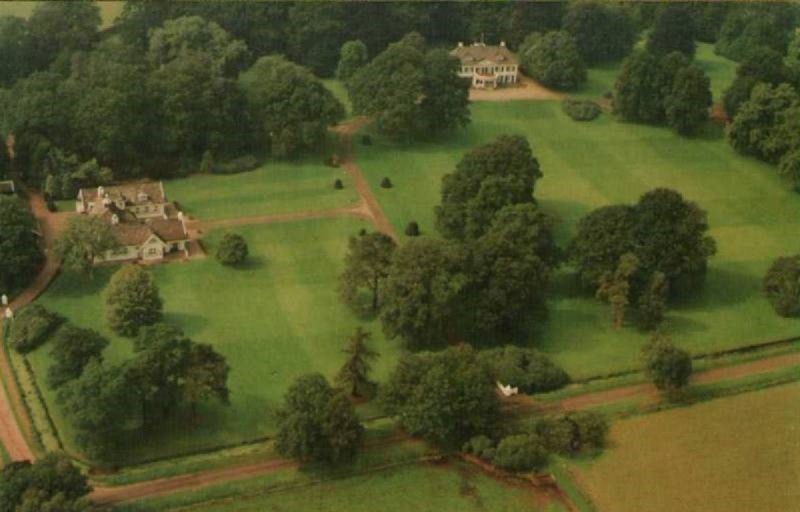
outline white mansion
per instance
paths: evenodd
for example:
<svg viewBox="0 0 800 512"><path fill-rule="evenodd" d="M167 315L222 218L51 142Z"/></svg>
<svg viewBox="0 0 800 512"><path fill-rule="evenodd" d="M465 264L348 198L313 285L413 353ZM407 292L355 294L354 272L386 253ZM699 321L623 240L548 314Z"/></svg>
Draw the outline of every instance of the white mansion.
<svg viewBox="0 0 800 512"><path fill-rule="evenodd" d="M143 260L148 261L162 260L169 252L182 252L187 255L189 237L182 213L177 211L173 203L167 202L162 182L144 182L125 185L80 189L75 206L78 213L101 216L104 221L111 225L112 230L120 244L120 248L115 251L110 251L99 261Z"/></svg>
<svg viewBox="0 0 800 512"><path fill-rule="evenodd" d="M502 41L499 46L488 46L483 43L476 43L466 46L460 42L458 47L451 51L451 55L458 57L461 62L461 69L458 76L472 79L472 87L477 88L496 87L500 85L518 83L518 62L515 56Z"/></svg>

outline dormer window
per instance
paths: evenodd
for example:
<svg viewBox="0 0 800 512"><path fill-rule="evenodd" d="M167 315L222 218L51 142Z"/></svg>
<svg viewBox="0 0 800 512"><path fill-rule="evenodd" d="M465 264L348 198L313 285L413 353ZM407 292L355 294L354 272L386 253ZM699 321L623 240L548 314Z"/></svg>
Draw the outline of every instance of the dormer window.
<svg viewBox="0 0 800 512"><path fill-rule="evenodd" d="M144 202L148 200L148 196L145 192L141 191L140 190L137 197L139 202Z"/></svg>

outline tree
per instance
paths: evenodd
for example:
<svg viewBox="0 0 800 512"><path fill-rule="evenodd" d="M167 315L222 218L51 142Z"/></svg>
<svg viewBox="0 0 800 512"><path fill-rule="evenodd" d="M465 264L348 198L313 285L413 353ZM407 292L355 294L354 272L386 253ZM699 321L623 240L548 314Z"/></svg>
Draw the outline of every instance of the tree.
<svg viewBox="0 0 800 512"><path fill-rule="evenodd" d="M613 106L616 114L626 121L660 124L665 120L665 100L673 91L675 77L680 69L688 65L686 58L680 52L673 52L660 58L649 52L635 52L624 61L622 71L616 80Z"/></svg>
<svg viewBox="0 0 800 512"><path fill-rule="evenodd" d="M0 512L69 512L88 511L90 504L85 498L92 490L85 475L65 456L51 453L33 463L26 461L10 462L0 472ZM53 504L60 504L55 508ZM41 505L37 508L32 505Z"/></svg>
<svg viewBox="0 0 800 512"><path fill-rule="evenodd" d="M119 248L120 244L112 230L111 226L98 216L78 216L69 218L65 229L56 241L54 249L56 254L62 261L65 266L76 272L87 274L91 279L93 276L93 270L95 262L102 260L107 252Z"/></svg>
<svg viewBox="0 0 800 512"><path fill-rule="evenodd" d="M347 30L347 12L344 4L333 3L317 4L299 2L290 5L284 31L281 37L286 41L286 54L295 62L299 62L311 69L316 76L328 77L334 74L338 60L340 47L344 43L351 32Z"/></svg>
<svg viewBox="0 0 800 512"><path fill-rule="evenodd" d="M679 70L675 76L671 93L665 100L667 124L673 128L678 134L685 135L695 133L708 120L708 110L712 103L712 96L710 88L710 80L703 70L695 66L689 66Z"/></svg>
<svg viewBox="0 0 800 512"><path fill-rule="evenodd" d="M356 113L375 117L377 126L382 132L395 139L410 140L426 137L465 126L469 121L468 97L469 83L456 75L461 63L444 50L434 50L424 53L419 48L419 43L411 38L391 45L353 75L348 83L348 91Z"/></svg>
<svg viewBox="0 0 800 512"><path fill-rule="evenodd" d="M541 438L534 434L516 434L505 437L501 440L497 447L493 461L496 466L513 471L529 471L542 469L547 463L549 459L548 452Z"/></svg>
<svg viewBox="0 0 800 512"><path fill-rule="evenodd" d="M568 31L553 31L543 35L535 33L527 37L520 47L519 59L527 74L545 85L564 90L573 90L586 81L587 75L586 67L578 51L575 39Z"/></svg>
<svg viewBox="0 0 800 512"><path fill-rule="evenodd" d="M33 39L27 21L22 18L14 16L2 16L0 20L0 52L4 57L0 65L0 87L10 87L19 79L25 77L34 71L36 64L34 58L35 49Z"/></svg>
<svg viewBox="0 0 800 512"><path fill-rule="evenodd" d="M200 52L210 56L212 65L217 73L230 76L235 76L241 71L248 56L247 46L241 41L235 39L215 22L207 20L199 16L184 16L174 19L166 20L162 26L152 30L149 40L148 59L157 68L175 59L184 53Z"/></svg>
<svg viewBox="0 0 800 512"><path fill-rule="evenodd" d="M579 220L576 234L571 241L567 251L570 260L576 266L581 282L585 287L593 289L599 286L604 276L608 273L614 271L621 255L634 251L634 247L631 235L635 221L633 208L628 205L611 205L597 208Z"/></svg>
<svg viewBox="0 0 800 512"><path fill-rule="evenodd" d="M384 289L384 302L380 317L385 334L391 339L400 337L408 347L417 348L441 346L447 341L455 328L453 318L455 306L466 280L462 272L464 254L461 248L454 244L434 238L419 237L411 239L396 251Z"/></svg>
<svg viewBox="0 0 800 512"><path fill-rule="evenodd" d="M242 263L247 257L249 252L247 243L241 235L234 233L226 233L221 240L216 252L216 257L218 261L224 265L234 266Z"/></svg>
<svg viewBox="0 0 800 512"><path fill-rule="evenodd" d="M563 28L575 37L578 49L584 61L590 65L620 59L629 53L637 37L636 30L633 20L620 8L607 5L601 2L574 2L569 4L563 22Z"/></svg>
<svg viewBox="0 0 800 512"><path fill-rule="evenodd" d="M141 327L151 325L159 321L162 316L163 303L152 275L149 271L138 265L123 265L112 277L105 291L105 301L107 309L107 319L111 328L120 335L131 337L136 335Z"/></svg>
<svg viewBox="0 0 800 512"><path fill-rule="evenodd" d="M554 219L529 202L505 207L497 213L485 234L468 246L467 283L459 311L470 311L459 320L465 327L465 337L473 342L497 343L524 337L531 313L545 310L545 300L550 278L558 263L561 255L553 236Z"/></svg>
<svg viewBox="0 0 800 512"><path fill-rule="evenodd" d="M721 28L715 48L716 53L736 61L742 60L752 48L766 47L785 54L790 32L796 25L797 17L796 12L790 4L777 4L773 6L761 6L757 9L740 8L731 10Z"/></svg>
<svg viewBox="0 0 800 512"><path fill-rule="evenodd" d="M29 18L28 23L35 50L34 61L38 69L44 69L55 60L58 55L68 55L72 52L89 49L97 38L101 20L99 6L91 2L80 1L76 2L58 2L38 4Z"/></svg>
<svg viewBox="0 0 800 512"><path fill-rule="evenodd" d="M183 399L190 403L192 418L196 418L196 406L198 402L212 398L216 398L223 403L227 404L229 400L229 390L227 386L227 381L230 369L224 356L215 351L211 345L194 343L191 348L188 367L182 383L183 391Z"/></svg>
<svg viewBox="0 0 800 512"><path fill-rule="evenodd" d="M80 377L85 366L93 359L102 360L102 353L109 341L93 330L79 328L71 324L67 324L60 328L53 340L50 355L53 361L48 370L47 381L49 387L55 389L67 382Z"/></svg>
<svg viewBox="0 0 800 512"><path fill-rule="evenodd" d="M646 374L660 391L664 392L670 399L675 398L680 391L688 382L692 372L692 360L689 353L674 346L668 338L660 334L655 334L653 340L643 347L643 354Z"/></svg>
<svg viewBox="0 0 800 512"><path fill-rule="evenodd" d="M304 151L320 149L326 138L328 128L344 118L344 108L328 89L308 70L277 56L261 57L251 68L241 75L240 82L246 94L250 110L259 130L260 137L267 142L274 156L280 157L295 156Z"/></svg>
<svg viewBox="0 0 800 512"><path fill-rule="evenodd" d="M742 104L748 101L755 86L759 83L767 83L775 86L787 80L789 71L784 64L783 57L778 51L764 47L757 47L747 51L736 71L736 76L730 86L724 91L723 104L726 112L730 118L734 118Z"/></svg>
<svg viewBox="0 0 800 512"><path fill-rule="evenodd" d="M640 327L646 330L654 330L663 320L669 294L669 286L664 273L656 271L652 275L646 288L640 295L636 303L636 320Z"/></svg>
<svg viewBox="0 0 800 512"><path fill-rule="evenodd" d="M124 441L124 430L131 417L130 412L135 409L132 400L131 385L126 368L122 366L112 366L106 367L94 358L87 364L79 378L68 382L58 390L58 400L66 417L77 431L76 440L89 457L99 461L110 462Z"/></svg>
<svg viewBox="0 0 800 512"><path fill-rule="evenodd" d="M367 47L362 41L358 40L345 42L341 48L339 62L336 71L336 77L340 80L345 82L351 78L357 70L367 64L368 58Z"/></svg>
<svg viewBox="0 0 800 512"><path fill-rule="evenodd" d="M340 294L345 303L358 310L364 309L360 300L360 294L364 289L370 294L370 304L369 311L377 313L381 304L382 290L388 276L393 256L397 247L396 242L389 236L379 232L376 232L356 237L350 237L348 244L348 252L345 257L345 269L340 276Z"/></svg>
<svg viewBox="0 0 800 512"><path fill-rule="evenodd" d="M442 197L440 206L436 207L436 228L447 238L462 240L477 239L487 230L497 212L508 205L534 202L533 194L536 182L542 175L538 161L533 155L526 138L519 136L500 136L495 141L476 148L467 153L457 165L455 172L445 175L442 180Z"/></svg>
<svg viewBox="0 0 800 512"><path fill-rule="evenodd" d="M728 138L733 148L742 153L752 155L772 163L777 162L789 148L787 148L788 139L784 138L779 128L780 124L778 120L781 114L788 111L796 111L800 102L800 98L795 90L788 84L773 86L766 84L758 84L754 88L748 101L742 104L728 131Z"/></svg>
<svg viewBox="0 0 800 512"><path fill-rule="evenodd" d="M607 271L602 278L597 291L597 297L604 300L608 301L612 306L615 328L619 329L623 326L627 308L630 303L631 281L638 269L639 265L639 259L632 253L625 253L620 258L616 270L612 273Z"/></svg>
<svg viewBox="0 0 800 512"><path fill-rule="evenodd" d="M787 53L785 61L786 66L793 83L800 84L800 31L796 30L795 31L787 49Z"/></svg>
<svg viewBox="0 0 800 512"><path fill-rule="evenodd" d="M486 363L494 380L518 388L522 392L531 394L552 391L560 388L569 383L570 379L566 372L555 364L543 354L533 349L523 348L512 345L487 350L482 350L479 354L479 358Z"/></svg>
<svg viewBox="0 0 800 512"><path fill-rule="evenodd" d="M334 462L350 459L354 456L363 439L363 427L359 422L353 406L342 393L334 390L321 374L310 374L298 378L291 386L284 397L284 404L279 413L279 428L276 438L276 449L281 455L304 460Z"/></svg>
<svg viewBox="0 0 800 512"><path fill-rule="evenodd" d="M693 58L696 48L695 39L694 18L693 14L686 6L676 5L665 5L657 16L654 26L650 33L647 43L647 51L659 55L665 55L674 51L679 51L689 58Z"/></svg>
<svg viewBox="0 0 800 512"><path fill-rule="evenodd" d="M786 152L779 162L779 172L790 184L795 191L800 192L800 148Z"/></svg>
<svg viewBox="0 0 800 512"><path fill-rule="evenodd" d="M0 267L0 285L6 294L13 290L21 288L31 281L43 261L44 257L38 242L36 222L31 212L21 200L13 196L0 196L0 259L3 263Z"/></svg>
<svg viewBox="0 0 800 512"><path fill-rule="evenodd" d="M351 397L362 397L367 396L375 389L375 383L368 379L371 368L371 361L377 358L379 354L368 347L367 342L371 335L359 326L356 331L348 340L348 346L342 351L349 356L337 375L335 382L347 390Z"/></svg>
<svg viewBox="0 0 800 512"><path fill-rule="evenodd" d="M381 399L387 413L396 417L403 428L413 435L417 435L430 442L447 447L459 446L475 435L490 431L498 418L499 406L493 379L487 367L480 362L475 351L467 346L459 346L442 352L403 356L381 391Z"/></svg>
<svg viewBox="0 0 800 512"><path fill-rule="evenodd" d="M778 315L785 317L795 317L800 316L800 255L778 258L770 267L763 280L763 289L767 298Z"/></svg>

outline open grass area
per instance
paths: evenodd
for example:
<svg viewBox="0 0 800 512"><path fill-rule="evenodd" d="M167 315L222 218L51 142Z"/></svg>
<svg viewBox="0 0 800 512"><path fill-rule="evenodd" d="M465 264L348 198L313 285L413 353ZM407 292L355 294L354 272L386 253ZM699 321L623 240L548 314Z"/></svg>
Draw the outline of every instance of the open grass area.
<svg viewBox="0 0 800 512"><path fill-rule="evenodd" d="M800 382L717 400L699 405L613 422L610 435L611 446L598 459L575 464L573 470L578 482L600 511L650 511L701 510L708 512L740 510L759 511L794 510L797 504L800 478L800 446L797 442L798 409L800 405Z"/></svg>
<svg viewBox="0 0 800 512"><path fill-rule="evenodd" d="M563 245L573 235L578 219L596 207L621 202L634 203L642 193L656 187L673 187L708 211L711 234L718 243L718 254L711 259L705 289L670 310L665 327L677 343L696 353L706 353L799 334L800 322L778 317L760 293L762 275L776 257L800 252L800 196L787 188L774 167L740 156L726 143L718 127L697 138L680 138L666 128L620 123L605 114L589 123L571 121L556 102L519 102L473 104L470 127L442 140L411 145L395 144L373 133L373 146L357 146L357 158L390 220L400 232L410 220L417 220L425 233L435 234L433 207L439 203L441 177L452 170L465 152L502 134L526 134L544 173L535 193L543 209L560 217L557 235ZM577 379L638 367L640 347L648 338L633 328L613 329L609 308L577 288L573 272L566 267L556 277L547 320L530 338L530 343L548 353ZM382 176L389 176L395 186L391 190L377 187Z"/></svg>
<svg viewBox="0 0 800 512"><path fill-rule="evenodd" d="M185 424L186 418L164 428L162 436L149 444L132 443L127 462L245 441L271 435L275 428L274 410L286 389L297 376L317 370L332 378L343 361L342 347L357 325L364 325L373 335L370 345L382 355L374 367L376 379L384 378L397 360L398 347L384 338L378 323L361 321L340 303L336 288L349 236L368 224L356 219L331 219L236 228L248 241L251 256L248 263L240 269L223 267L212 257L204 260L154 266L153 270L165 304L165 320L181 327L193 340L212 344L225 355L232 369L229 380L231 403L228 407L211 403L201 408L202 423L193 429ZM112 341L103 356L110 362L118 362L132 356L131 341L112 335L105 322L102 291L115 267L101 268L91 283L70 273L61 274L41 299L40 303L63 314L78 326L96 328ZM71 433L54 402L54 394L46 390L45 396L67 447L76 452ZM39 379L43 381L49 362L49 346L45 345L29 356ZM224 231L214 231L203 240L211 255Z"/></svg>
<svg viewBox="0 0 800 512"><path fill-rule="evenodd" d="M26 18L30 16L38 4L43 3L39 1L9 1L3 0L0 4L0 16L6 16L8 15ZM115 20L122 12L124 5L123 1L104 0L95 2L100 8L100 12L102 21L101 28L105 28L111 26Z"/></svg>
<svg viewBox="0 0 800 512"><path fill-rule="evenodd" d="M286 213L308 210L321 210L356 204L358 195L350 177L343 168L334 168L323 165L321 155L317 160L305 159L298 162L268 162L254 171L225 175L206 175L200 174L164 182L168 198L179 203L180 208L188 214L203 220ZM333 187L335 179L341 179L346 187L342 190L337 190Z"/></svg>
<svg viewBox="0 0 800 512"><path fill-rule="evenodd" d="M343 82L337 79L323 79L322 82L345 107L346 113L346 117L352 116L352 105L347 91Z"/></svg>

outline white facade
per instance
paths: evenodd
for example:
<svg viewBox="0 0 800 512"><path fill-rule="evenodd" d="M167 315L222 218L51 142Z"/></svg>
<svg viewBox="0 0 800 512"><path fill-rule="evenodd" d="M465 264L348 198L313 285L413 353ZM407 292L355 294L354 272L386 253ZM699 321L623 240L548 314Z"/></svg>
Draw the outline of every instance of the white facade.
<svg viewBox="0 0 800 512"><path fill-rule="evenodd" d="M458 73L460 77L470 79L472 88L493 88L500 86L518 83L519 71L516 56L501 42L499 46L488 46L483 43L477 43L467 46L461 43L450 53L460 59L461 67Z"/></svg>

